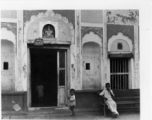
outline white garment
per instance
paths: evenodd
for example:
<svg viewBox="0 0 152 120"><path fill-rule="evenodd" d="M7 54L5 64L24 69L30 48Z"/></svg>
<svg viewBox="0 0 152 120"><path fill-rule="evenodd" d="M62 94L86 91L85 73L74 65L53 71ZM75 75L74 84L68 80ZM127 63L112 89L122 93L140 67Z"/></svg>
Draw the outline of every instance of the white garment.
<svg viewBox="0 0 152 120"><path fill-rule="evenodd" d="M71 95L70 98L70 104L68 105L72 106L76 106L76 100L75 95Z"/></svg>
<svg viewBox="0 0 152 120"><path fill-rule="evenodd" d="M113 99L112 100L111 94L107 91L109 90L105 89L98 95L104 96L104 97L108 99L104 102L106 103L108 107L111 111L112 112L116 114L119 114L117 110L117 105ZM111 93L114 95L112 90L111 89Z"/></svg>

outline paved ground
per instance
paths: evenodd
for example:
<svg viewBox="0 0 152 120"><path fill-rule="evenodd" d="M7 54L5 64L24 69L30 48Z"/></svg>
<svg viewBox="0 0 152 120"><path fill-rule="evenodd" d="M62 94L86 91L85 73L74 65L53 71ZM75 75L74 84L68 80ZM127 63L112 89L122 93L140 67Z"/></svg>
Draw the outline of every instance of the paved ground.
<svg viewBox="0 0 152 120"><path fill-rule="evenodd" d="M140 120L140 114L138 113L121 113L119 117L117 118L112 118L111 115L109 115L106 117L105 117L101 114L97 112L79 112L75 114L77 115L73 116L70 116L70 111L69 113L63 114L51 114L47 113L43 114L34 114L18 115L3 115L3 118L2 119L28 119L28 120L30 119L35 120L39 119L44 120L44 119L59 120L57 119L62 120L114 120L112 119L119 120Z"/></svg>

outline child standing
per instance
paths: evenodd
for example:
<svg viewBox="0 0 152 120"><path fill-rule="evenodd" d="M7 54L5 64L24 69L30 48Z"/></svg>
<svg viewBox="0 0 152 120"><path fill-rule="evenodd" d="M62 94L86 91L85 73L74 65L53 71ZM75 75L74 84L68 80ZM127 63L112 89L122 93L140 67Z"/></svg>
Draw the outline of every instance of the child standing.
<svg viewBox="0 0 152 120"><path fill-rule="evenodd" d="M72 89L70 91L69 102L69 106L72 113L72 116L76 115L75 114L74 110L76 105L75 91L76 90Z"/></svg>
<svg viewBox="0 0 152 120"><path fill-rule="evenodd" d="M105 104L106 103L108 107L111 111L113 113L114 117L118 117L119 115L118 111L117 110L117 106L115 102L112 98L115 96L113 92L110 87L110 83L106 83L105 87L106 85L106 87L99 95L103 96L105 100Z"/></svg>

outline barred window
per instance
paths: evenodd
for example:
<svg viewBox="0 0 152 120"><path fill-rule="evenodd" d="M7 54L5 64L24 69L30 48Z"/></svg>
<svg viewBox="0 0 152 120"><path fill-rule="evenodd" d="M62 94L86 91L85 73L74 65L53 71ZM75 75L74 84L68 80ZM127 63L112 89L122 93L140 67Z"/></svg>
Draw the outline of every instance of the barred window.
<svg viewBox="0 0 152 120"><path fill-rule="evenodd" d="M129 71L128 62L128 58L111 58L110 61L110 76L111 88L114 89L128 89L129 81L128 83L129 79Z"/></svg>

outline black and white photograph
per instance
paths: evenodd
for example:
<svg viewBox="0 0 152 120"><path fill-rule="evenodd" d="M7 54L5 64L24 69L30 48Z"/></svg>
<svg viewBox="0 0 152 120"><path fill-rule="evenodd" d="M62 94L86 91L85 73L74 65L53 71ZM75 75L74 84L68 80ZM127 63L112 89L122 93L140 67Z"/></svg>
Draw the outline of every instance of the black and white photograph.
<svg viewBox="0 0 152 120"><path fill-rule="evenodd" d="M150 78L146 75L151 73L148 67L150 64L145 61L141 61L142 58L147 58L141 55L142 47L142 42L147 40L140 37L144 32L142 32L142 25L144 24L140 18L143 13L139 7L130 7L124 9L117 4L118 8L114 7L99 7L92 9L88 7L84 9L81 4L81 8L68 8L61 9L58 7L52 8L50 3L50 7L43 8L31 8L15 9L14 7L10 9L5 8L0 10L1 18L1 103L1 119L16 119L28 119L35 120L39 119L68 120L113 120L140 120L143 108L150 112L151 102L148 107L140 108L143 101L140 99L147 97L145 102L149 103L151 98L150 88L148 85L141 88L144 82L149 83ZM141 97L141 89L147 89L146 96ZM145 50L143 55L147 55L151 54L147 44L146 52ZM145 62L145 65L144 69L140 64ZM144 73L147 69L148 72Z"/></svg>

